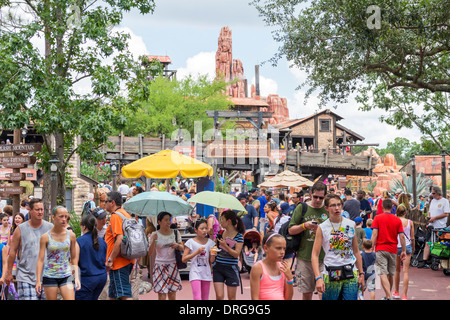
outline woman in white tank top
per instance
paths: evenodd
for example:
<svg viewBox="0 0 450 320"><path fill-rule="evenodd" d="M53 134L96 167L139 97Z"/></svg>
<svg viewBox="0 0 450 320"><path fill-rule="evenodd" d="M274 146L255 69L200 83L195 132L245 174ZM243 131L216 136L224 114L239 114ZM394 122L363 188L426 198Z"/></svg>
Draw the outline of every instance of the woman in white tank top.
<svg viewBox="0 0 450 320"><path fill-rule="evenodd" d="M405 218L408 211L404 205L399 205L397 209L396 214L402 222L403 227L405 236L406 248L406 258L402 263L400 259L401 247L400 240L398 240L398 246L399 250L397 255L396 270L394 278L394 291L392 297L398 299L407 300L407 295L409 280L409 269L411 256L415 249L414 225L412 221ZM400 274L401 268L403 268L403 292L401 296L399 292Z"/></svg>

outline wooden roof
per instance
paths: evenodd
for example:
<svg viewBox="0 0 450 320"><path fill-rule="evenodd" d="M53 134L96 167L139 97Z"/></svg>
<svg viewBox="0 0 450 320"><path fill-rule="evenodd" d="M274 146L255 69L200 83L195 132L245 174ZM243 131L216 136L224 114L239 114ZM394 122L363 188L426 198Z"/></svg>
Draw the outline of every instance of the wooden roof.
<svg viewBox="0 0 450 320"><path fill-rule="evenodd" d="M269 107L269 105L266 101L254 99L255 98L247 98L249 97L244 98L240 98L230 97L231 102L236 106L244 106Z"/></svg>
<svg viewBox="0 0 450 320"><path fill-rule="evenodd" d="M172 63L171 58L170 60L169 56L165 56L151 55L146 55L146 56L150 61L154 59L155 59L162 63L166 63L168 64Z"/></svg>
<svg viewBox="0 0 450 320"><path fill-rule="evenodd" d="M328 114L332 114L336 119L336 121L342 120L343 118L329 109L326 109L322 111L300 119L296 119L290 120L287 121L273 126L279 129L285 129L294 126L311 119L318 115L326 113Z"/></svg>
<svg viewBox="0 0 450 320"><path fill-rule="evenodd" d="M336 119L336 121L342 120L343 118L329 109L326 109L322 111L306 117L299 119L295 119L286 121L282 123L273 126L279 130L290 128L296 126L317 116L325 113L333 115ZM357 139L360 140L364 140L365 138L353 131L349 129L338 123L336 123L336 128L338 128L344 131L353 136Z"/></svg>

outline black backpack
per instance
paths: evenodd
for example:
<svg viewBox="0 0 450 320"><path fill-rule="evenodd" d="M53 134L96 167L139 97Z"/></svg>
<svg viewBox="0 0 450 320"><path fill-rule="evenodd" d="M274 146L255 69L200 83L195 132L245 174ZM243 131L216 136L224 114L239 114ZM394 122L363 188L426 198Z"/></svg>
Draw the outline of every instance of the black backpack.
<svg viewBox="0 0 450 320"><path fill-rule="evenodd" d="M300 246L301 238L301 233L296 235L290 235L288 230L289 228L290 221L292 217L292 214L288 221L284 223L283 223L278 232L281 235L285 238L286 242L286 247L285 254L289 254L297 252ZM300 202L299 205L302 205L302 212L300 222L301 223L303 222L305 214L308 208L308 206L306 203Z"/></svg>

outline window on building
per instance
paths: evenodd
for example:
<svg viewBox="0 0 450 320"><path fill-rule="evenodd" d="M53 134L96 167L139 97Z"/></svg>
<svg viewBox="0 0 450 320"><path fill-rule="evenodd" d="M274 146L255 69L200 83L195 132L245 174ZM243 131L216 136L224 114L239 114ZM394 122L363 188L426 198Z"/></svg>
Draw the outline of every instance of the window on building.
<svg viewBox="0 0 450 320"><path fill-rule="evenodd" d="M319 128L321 132L330 132L331 130L331 120L329 119L319 119L320 128L319 126Z"/></svg>

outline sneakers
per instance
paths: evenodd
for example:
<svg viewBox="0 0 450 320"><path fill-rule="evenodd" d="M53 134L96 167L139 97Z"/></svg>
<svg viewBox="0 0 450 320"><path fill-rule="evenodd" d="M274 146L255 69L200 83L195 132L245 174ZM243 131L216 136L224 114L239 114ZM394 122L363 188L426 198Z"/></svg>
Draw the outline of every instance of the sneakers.
<svg viewBox="0 0 450 320"><path fill-rule="evenodd" d="M418 267L419 268L425 269L429 269L430 267L431 266L427 263L423 262L419 264Z"/></svg>
<svg viewBox="0 0 450 320"><path fill-rule="evenodd" d="M399 292L395 291L392 293L392 297L396 299L400 299L400 296Z"/></svg>
<svg viewBox="0 0 450 320"><path fill-rule="evenodd" d="M406 295L402 295L402 299L400 300L408 300Z"/></svg>
<svg viewBox="0 0 450 320"><path fill-rule="evenodd" d="M382 300L392 300L392 298L383 297L383 298L380 299Z"/></svg>

